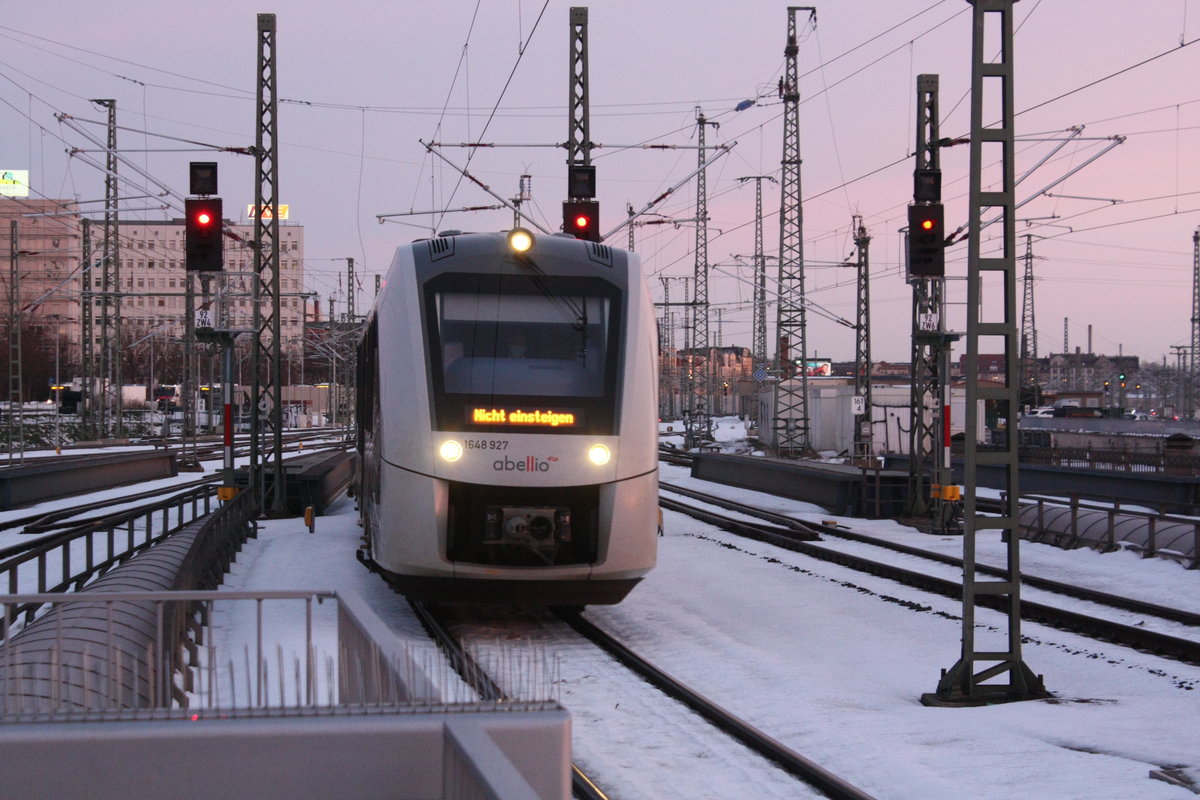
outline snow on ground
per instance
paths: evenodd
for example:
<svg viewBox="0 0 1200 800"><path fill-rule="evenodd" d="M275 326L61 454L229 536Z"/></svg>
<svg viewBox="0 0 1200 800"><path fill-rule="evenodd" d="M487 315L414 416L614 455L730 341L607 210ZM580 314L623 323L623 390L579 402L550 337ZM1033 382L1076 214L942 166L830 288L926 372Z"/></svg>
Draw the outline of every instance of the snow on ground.
<svg viewBox="0 0 1200 800"><path fill-rule="evenodd" d="M935 689L941 669L952 665L959 654L959 603L917 594L894 584L735 537L676 514L667 514L665 538L656 570L620 607L590 610L589 615L672 674L879 798L1150 798L1187 796L1182 791L1148 779L1148 771L1167 765L1200 766L1200 670L1026 623L1025 663L1044 677L1058 700L973 709L925 708L918 697ZM1001 635L1000 616L983 610L978 616L980 637ZM1178 570L1179 576L1194 584L1195 574Z"/></svg>
<svg viewBox="0 0 1200 800"><path fill-rule="evenodd" d="M673 674L799 751L881 798L997 798L1184 798L1189 792L1149 778L1150 770L1181 765L1200 780L1200 669L1024 622L1026 664L1044 677L1056 699L973 709L926 708L918 700L959 656L960 604L734 536L668 511L658 566L620 606L589 608L587 615ZM576 758L633 797L696 797L697 773L713 798L782 796L730 769L716 779L704 766L714 755L703 744L664 743L660 721L639 714L638 697L621 697L590 683L586 665L567 666L572 654L564 653L562 702L572 711ZM404 635L421 636L400 600L352 560L358 534L351 508L343 503L309 535L296 521L270 522L233 569L228 588L347 587L362 592ZM1168 563L1027 544L1022 551L1041 573L1074 579L1086 572L1116 583L1147 569L1160 601L1195 595L1200 575ZM1002 634L1000 615L981 609L977 634L983 643ZM871 523L900 535L905 530L890 523ZM614 716L615 704L635 706ZM814 509L792 502L796 514Z"/></svg>
<svg viewBox="0 0 1200 800"><path fill-rule="evenodd" d="M883 800L1054 798L1181 800L1195 795L1149 777L1151 770L1178 766L1200 784L1200 669L1025 622L1024 661L1044 679L1054 699L978 708L927 708L918 700L959 657L961 604L738 537L668 511L657 566L619 606L589 608L587 616L684 681L803 754ZM575 757L622 797L751 798L788 796L788 787L722 762L711 747L642 710L644 698L625 689L618 693L588 678L597 671L563 653L559 697L572 713ZM360 533L351 501L337 503L310 534L300 520L266 521L232 567L225 589L327 589L359 592L400 635L419 641L424 637L403 601L354 560ZM1126 553L1102 555L1025 543L1021 562L1028 571L1198 610L1200 572ZM890 522L843 519L845 525L960 555L961 538L928 536ZM729 497L812 518L831 518L815 506L720 486ZM1000 615L980 609L976 629L981 645L1004 634ZM253 623L232 611L221 635L234 652ZM683 468L662 467L663 483L695 484ZM1001 543L980 537L981 560L1002 559Z"/></svg>

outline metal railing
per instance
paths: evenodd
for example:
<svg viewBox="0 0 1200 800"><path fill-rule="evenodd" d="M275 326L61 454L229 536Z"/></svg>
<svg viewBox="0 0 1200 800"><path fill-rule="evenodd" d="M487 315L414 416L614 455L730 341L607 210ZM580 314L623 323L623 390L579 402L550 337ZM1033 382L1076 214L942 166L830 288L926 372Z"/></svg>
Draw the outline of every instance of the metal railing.
<svg viewBox="0 0 1200 800"><path fill-rule="evenodd" d="M11 596L22 592L43 594L76 590L121 562L163 540L197 519L211 513L216 502L216 486L203 486L179 494L165 500L83 523L76 527L0 550L0 583ZM21 613L33 613L37 606L21 608Z"/></svg>
<svg viewBox="0 0 1200 800"><path fill-rule="evenodd" d="M172 782L210 787L212 795L249 800L288 775L297 796L316 796L302 791L306 781L319 781L328 796L358 796L365 781L399 797L439 797L448 800L533 800L538 797L565 797L569 783L569 717L555 700L482 701L460 682L432 643L414 644L396 634L361 597L324 591L194 592L175 591L0 596L0 615L12 628L21 626L12 609L33 605L49 606L33 625L49 629L42 642L59 655L46 657L46 648L25 650L20 634L0 648L0 721L6 729L5 747L16 763L5 775L6 796L87 796L102 800L170 794ZM169 628L174 608L201 608L209 623L183 640L191 660L183 674L170 668L174 646ZM147 607L156 632L140 657L122 649L122 607ZM122 769L77 777L60 765L97 757L97 749L126 756ZM86 643L71 636L72 609L98 606ZM525 667L519 659L510 665L514 675ZM380 762L378 751L396 755Z"/></svg>
<svg viewBox="0 0 1200 800"><path fill-rule="evenodd" d="M1200 456L1182 453L1104 449L1085 447L1022 447L1019 451L1020 463L1025 464L1142 473L1162 473L1193 476L1200 475Z"/></svg>
<svg viewBox="0 0 1200 800"><path fill-rule="evenodd" d="M252 708L269 706L267 645L264 639L264 603L288 601L303 603L301 634L288 633L305 660L287 673L302 677L294 692L299 705L315 706L317 696L313 615L313 604L336 596L330 592L294 591L255 592L157 591L55 594L49 593L0 596L5 642L0 648L0 720L100 718L137 710L187 709L199 702L201 707ZM213 620L217 602L254 602L256 623L250 640L244 643L245 669L220 660L212 632L200 635L190 619ZM28 606L47 609L34 622L23 624L18 617ZM280 687L280 706L285 694Z"/></svg>

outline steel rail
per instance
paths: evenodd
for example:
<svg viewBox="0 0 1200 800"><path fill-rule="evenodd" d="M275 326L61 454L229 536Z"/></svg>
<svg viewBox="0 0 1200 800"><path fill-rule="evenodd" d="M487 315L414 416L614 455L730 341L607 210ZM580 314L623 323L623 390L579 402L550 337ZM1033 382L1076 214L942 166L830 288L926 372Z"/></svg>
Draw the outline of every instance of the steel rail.
<svg viewBox="0 0 1200 800"><path fill-rule="evenodd" d="M823 792L833 800L874 800L872 796L786 746L659 669L588 620L577 614L560 612L559 616L577 632L604 650L626 667L640 676L660 691L686 706L714 726L777 766Z"/></svg>
<svg viewBox="0 0 1200 800"><path fill-rule="evenodd" d="M453 670L485 700L505 700L506 696L503 690L462 646L443 624L429 605L423 602L409 600L409 604L426 631L443 652ZM608 800L607 795L572 761L572 794L581 800Z"/></svg>
<svg viewBox="0 0 1200 800"><path fill-rule="evenodd" d="M788 549L814 558L885 578L952 599L960 600L963 594L961 583L811 544L811 534L798 533L790 526L759 524L729 519L713 512L693 508L684 503L660 497L660 505L718 526L731 532ZM1157 655L1193 664L1200 664L1200 642L1176 637L1023 599L1021 605L1022 618ZM1002 598L984 595L976 598L976 604L1003 612Z"/></svg>
<svg viewBox="0 0 1200 800"><path fill-rule="evenodd" d="M682 487L660 484L660 488L729 510L735 511L794 529L880 547L900 553L962 568L962 558L884 540L841 527L795 519L782 514L764 511L751 506ZM1163 620L1200 627L1200 614L1065 583L1057 580L1022 572L1021 579L1023 585L1118 609L1157 617ZM1006 577L1002 569L977 563L976 570L994 577Z"/></svg>

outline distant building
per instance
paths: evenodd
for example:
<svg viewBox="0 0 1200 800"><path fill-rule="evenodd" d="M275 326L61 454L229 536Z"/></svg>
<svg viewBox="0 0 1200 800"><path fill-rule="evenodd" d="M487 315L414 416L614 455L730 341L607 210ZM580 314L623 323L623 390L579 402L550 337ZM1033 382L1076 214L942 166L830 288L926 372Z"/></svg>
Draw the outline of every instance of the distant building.
<svg viewBox="0 0 1200 800"><path fill-rule="evenodd" d="M660 417L674 419L682 415L683 410L691 407L694 403L688 395L692 392L692 380L700 380L699 376L689 377L693 368L707 362L711 383L711 410L713 415L735 415L748 416L754 410L759 384L753 377L754 366L751 352L748 348L737 346L709 347L707 360L701 357L701 353L693 349L660 350ZM702 382L696 389L696 394L706 395L707 391Z"/></svg>
<svg viewBox="0 0 1200 800"><path fill-rule="evenodd" d="M184 260L184 220L176 219L168 221L132 221L121 224L120 277L123 289L122 314L125 323L148 334L153 331L175 338L182 336L184 329L186 278ZM216 326L244 330L252 330L253 304L251 292L256 279L252 247L254 232L252 223L230 225L237 240L225 236L224 272L227 281L226 306L213 309ZM281 329L284 347L293 341L297 346L302 335L305 310L303 298L297 297L304 289L304 227L280 221L280 244L279 263L281 306ZM197 292L197 308L201 301Z"/></svg>
<svg viewBox="0 0 1200 800"><path fill-rule="evenodd" d="M0 197L0 296L7 330L12 220L17 221L17 268L22 328L22 360L25 373L38 361L58 363L64 380L80 374L81 358L84 225L75 201ZM116 251L119 268L119 294L123 359L138 360L157 343L160 362L167 342L179 342L185 332L186 284L183 220L120 220ZM253 222L228 224L233 236L224 236L224 292L219 281L212 281L212 294L221 298L209 304L216 326L250 331L253 327L252 289L257 278L253 261ZM285 351L299 351L307 317L304 293L304 226L279 222L279 260L282 345ZM102 222L94 220L89 225L88 243L91 249L91 292L101 292L104 229ZM102 332L96 313L92 353L99 352ZM140 382L144 377L140 368L124 371L125 382ZM197 287L196 308L204 304Z"/></svg>
<svg viewBox="0 0 1200 800"><path fill-rule="evenodd" d="M0 284L3 288L0 298L4 305L3 316L7 319L11 313L8 303L10 289L12 222L16 220L18 287L19 304L26 332L31 328L43 331L49 339L55 339L64 352L76 353L81 333L79 323L80 261L80 227L73 201L62 200L0 197ZM75 355L70 362L79 363Z"/></svg>
<svg viewBox="0 0 1200 800"><path fill-rule="evenodd" d="M7 301L11 259L11 221L17 221L19 304L25 322L52 332L66 351L65 362L79 365L80 306L83 290L83 223L74 201L0 197L0 281ZM186 275L184 260L184 222L181 218L167 221L123 220L119 228L118 253L120 281L121 325L131 342L148 335L178 339L184 335ZM236 223L229 226L235 237L224 236L224 274L228 278L227 303L217 324L250 331L253 314L252 287L257 278L253 261L253 223ZM304 336L305 302L300 296L305 286L304 226L280 222L280 262L281 328L285 348ZM100 261L104 253L103 224L95 221L90 224L91 291L101 291ZM101 331L96 328L94 345L100 344Z"/></svg>
<svg viewBox="0 0 1200 800"><path fill-rule="evenodd" d="M1106 381L1115 384L1121 374L1131 377L1140 371L1138 356L1112 356L1083 353L1077 348L1074 353L1053 354L1046 358L1041 368L1042 385L1045 391L1057 393L1068 392L1100 392L1104 390Z"/></svg>

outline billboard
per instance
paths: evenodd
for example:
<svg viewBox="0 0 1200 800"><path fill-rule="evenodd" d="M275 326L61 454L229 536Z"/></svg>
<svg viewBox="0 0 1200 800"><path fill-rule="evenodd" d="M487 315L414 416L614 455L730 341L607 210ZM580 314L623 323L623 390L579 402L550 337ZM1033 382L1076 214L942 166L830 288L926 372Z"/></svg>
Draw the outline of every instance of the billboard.
<svg viewBox="0 0 1200 800"><path fill-rule="evenodd" d="M289 215L289 204L277 204L278 214L279 220L287 220ZM248 205L247 210L247 218L254 219L258 218L258 206L254 205ZM271 207L264 207L263 219L272 219Z"/></svg>
<svg viewBox="0 0 1200 800"><path fill-rule="evenodd" d="M806 359L806 374L809 376L828 376L832 375L832 359Z"/></svg>
<svg viewBox="0 0 1200 800"><path fill-rule="evenodd" d="M29 170L0 170L0 197L29 197Z"/></svg>

